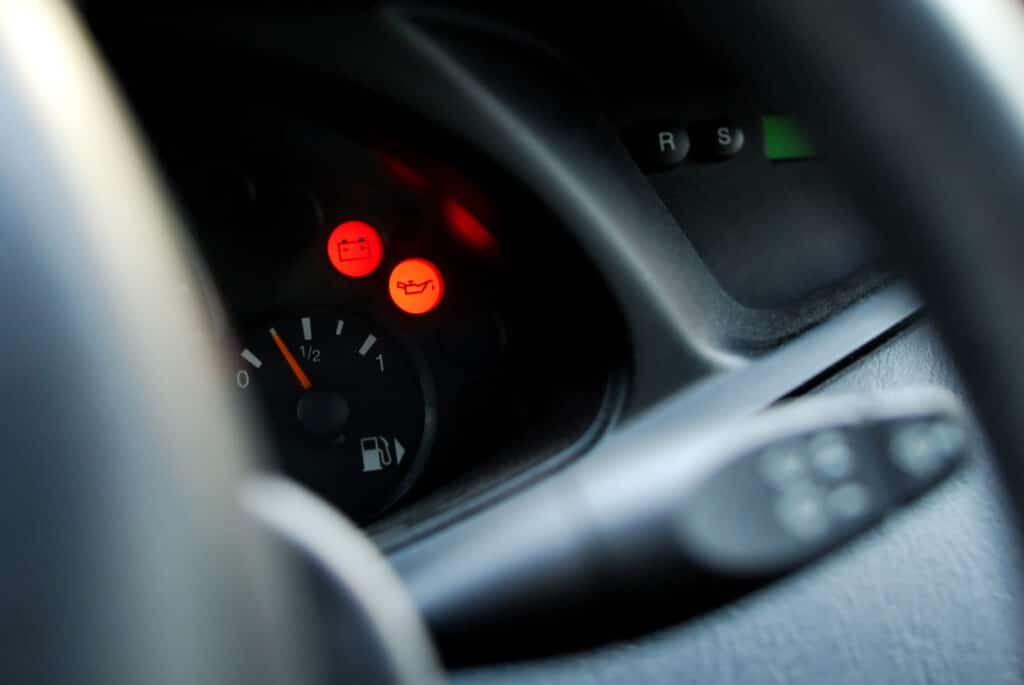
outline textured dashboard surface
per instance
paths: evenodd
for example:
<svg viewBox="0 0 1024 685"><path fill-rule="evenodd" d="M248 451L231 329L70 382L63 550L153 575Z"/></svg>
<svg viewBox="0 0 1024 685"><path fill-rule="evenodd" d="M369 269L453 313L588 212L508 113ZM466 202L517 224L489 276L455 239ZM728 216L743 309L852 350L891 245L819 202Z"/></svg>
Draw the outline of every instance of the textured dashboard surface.
<svg viewBox="0 0 1024 685"><path fill-rule="evenodd" d="M639 640L588 653L539 662L492 667L455 674L454 681L463 685L539 683L562 685L729 683L836 685L859 683L1024 683L1022 660L1024 601L1020 594L1021 571L1016 542L989 458L981 456L938 491L845 550L804 573L701 620ZM920 326L902 334L846 370L821 388L826 392L875 390L904 385L936 383L960 390L950 363L932 331Z"/></svg>

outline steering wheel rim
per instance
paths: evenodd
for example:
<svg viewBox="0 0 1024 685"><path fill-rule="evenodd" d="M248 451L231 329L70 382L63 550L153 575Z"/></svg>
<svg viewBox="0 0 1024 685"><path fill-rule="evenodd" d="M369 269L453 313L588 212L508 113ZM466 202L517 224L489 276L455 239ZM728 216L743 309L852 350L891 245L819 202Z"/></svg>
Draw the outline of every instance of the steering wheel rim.
<svg viewBox="0 0 1024 685"><path fill-rule="evenodd" d="M292 636L301 634L300 614L273 553L232 500L247 461L260 450L216 379L218 365L197 283L174 220L132 133L71 14L59 3L11 2L0 4L0 95L5 111L0 133L0 194L3 198L3 285L6 328L0 365L4 386L3 515L11 560L1 572L5 606L17 607L22 640L4 678L19 682L276 682L312 664Z"/></svg>
<svg viewBox="0 0 1024 685"><path fill-rule="evenodd" d="M319 661L302 640L309 619L294 577L242 513L234 498L250 461L263 447L218 382L216 352L204 320L194 274L177 228L114 100L70 15L55 4L11 3L0 6L0 97L9 111L1 132L0 186L4 247L0 282L10 294L3 313L13 334L0 338L0 371L6 387L5 435L9 446L2 485L13 564L2 570L6 597L25 608L28 641L13 666L13 679L88 682L313 682ZM1024 365L1015 354L1024 319L1007 316L1024 281L1012 258L1020 252L1019 222L1024 200L1014 187L1024 159L1024 87L1012 78L1024 71L1020 53L994 51L954 1L887 3L879 0L827 8L812 1L756 5L758 36L729 34L737 50L757 53L763 81L794 92L776 69L800 64L814 88L797 96L812 126L850 166L850 177L884 225L905 225L897 245L927 296L989 432L1020 513L1024 486L1014 407L1024 404ZM750 20L749 3L704 6L701 21ZM916 78L935 55L942 55L943 85ZM850 72L848 55L867 54L870 77ZM1003 30L1023 27L1016 7L998 21ZM976 217L970 248L963 249L963 227ZM942 135L973 127L976 133L969 141ZM105 615L110 618L86 625L73 621ZM904 122L894 144L892 122ZM128 651L122 639L138 627ZM865 51L864 36L872 36L874 52Z"/></svg>
<svg viewBox="0 0 1024 685"><path fill-rule="evenodd" d="M8 296L3 306L7 334L0 341L5 456L1 486L8 561L0 572L0 591L21 640L3 669L9 682L141 683L306 683L337 677L355 682L428 682L439 671L425 631L400 583L375 549L337 515L309 504L310 494L262 483L256 474L267 444L220 380L225 377L214 336L218 312L193 254L128 120L70 11L58 2L0 2L0 94L5 116L0 126L1 284ZM294 553L306 539L281 533L288 526L264 511L267 501L288 497L288 512L303 513L307 533L327 530L343 553L322 545L320 557ZM347 659L346 648L373 656Z"/></svg>

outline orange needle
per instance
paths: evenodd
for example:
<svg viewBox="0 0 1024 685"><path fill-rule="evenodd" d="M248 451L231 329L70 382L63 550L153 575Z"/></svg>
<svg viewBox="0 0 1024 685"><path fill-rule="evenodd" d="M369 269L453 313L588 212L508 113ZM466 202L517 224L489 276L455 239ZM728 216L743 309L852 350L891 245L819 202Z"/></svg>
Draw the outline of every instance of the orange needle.
<svg viewBox="0 0 1024 685"><path fill-rule="evenodd" d="M273 328L269 331L276 345L288 364L296 378L299 382L303 389L308 390L313 386L310 380L277 332Z"/></svg>

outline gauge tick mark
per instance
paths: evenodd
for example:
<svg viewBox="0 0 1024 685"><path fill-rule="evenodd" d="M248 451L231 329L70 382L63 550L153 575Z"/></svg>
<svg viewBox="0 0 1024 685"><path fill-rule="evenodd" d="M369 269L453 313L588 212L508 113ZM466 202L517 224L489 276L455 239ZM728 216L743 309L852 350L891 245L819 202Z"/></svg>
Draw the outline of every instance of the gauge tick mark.
<svg viewBox="0 0 1024 685"><path fill-rule="evenodd" d="M358 352L360 355L365 357L370 350L374 345L377 339L373 334L369 334L363 343Z"/></svg>
<svg viewBox="0 0 1024 685"><path fill-rule="evenodd" d="M302 327L304 340L308 341L312 341L312 328L311 321L310 317L303 317L301 320Z"/></svg>
<svg viewBox="0 0 1024 685"><path fill-rule="evenodd" d="M263 362L250 350L247 348L243 349L240 356L255 368L258 369L262 367Z"/></svg>

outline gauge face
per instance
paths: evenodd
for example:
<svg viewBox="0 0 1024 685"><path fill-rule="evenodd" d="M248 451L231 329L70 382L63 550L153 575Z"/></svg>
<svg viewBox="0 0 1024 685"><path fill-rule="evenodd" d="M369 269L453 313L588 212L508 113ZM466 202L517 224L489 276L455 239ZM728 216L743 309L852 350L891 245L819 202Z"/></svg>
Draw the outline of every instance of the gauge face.
<svg viewBox="0 0 1024 685"><path fill-rule="evenodd" d="M432 400L426 373L403 342L357 316L299 316L276 321L250 332L241 351L234 380L240 392L254 396L264 406L284 470L334 502L355 520L365 521L400 497L420 472L432 437Z"/></svg>

